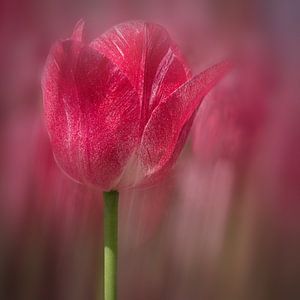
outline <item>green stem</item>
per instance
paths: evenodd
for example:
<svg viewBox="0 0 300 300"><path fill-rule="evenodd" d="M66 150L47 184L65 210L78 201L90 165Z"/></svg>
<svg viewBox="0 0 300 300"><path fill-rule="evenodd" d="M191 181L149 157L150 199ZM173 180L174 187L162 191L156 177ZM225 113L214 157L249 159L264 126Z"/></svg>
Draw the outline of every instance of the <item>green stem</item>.
<svg viewBox="0 0 300 300"><path fill-rule="evenodd" d="M117 300L117 268L118 246L118 203L119 193L116 191L112 191L103 193L104 199L104 300Z"/></svg>

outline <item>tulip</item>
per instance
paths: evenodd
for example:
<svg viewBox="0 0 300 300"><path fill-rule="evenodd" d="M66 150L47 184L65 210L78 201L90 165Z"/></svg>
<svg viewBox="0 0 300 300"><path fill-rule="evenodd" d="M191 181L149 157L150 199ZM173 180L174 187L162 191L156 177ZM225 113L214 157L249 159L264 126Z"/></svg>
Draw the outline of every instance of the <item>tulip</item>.
<svg viewBox="0 0 300 300"><path fill-rule="evenodd" d="M140 21L134 21L117 25L87 45L83 40L84 24L81 20L76 26L71 38L56 43L50 52L45 68L42 84L46 123L56 161L63 171L76 181L99 188L104 191L104 300L117 300L118 192L120 188L149 184L163 177L173 164L183 147L196 112L203 98L225 73L228 67L228 63L220 63L193 77L185 63L181 53L168 34L161 26Z"/></svg>
<svg viewBox="0 0 300 300"><path fill-rule="evenodd" d="M233 166L238 175L239 181L246 171L256 153L261 138L262 130L266 125L268 113L268 100L274 89L276 82L276 69L268 57L269 53L265 49L266 46L256 38L252 38L250 44L245 44L237 48L235 71L230 74L206 99L203 103L195 120L192 134L192 143L193 151L201 168L212 166L223 161ZM249 42L251 37L247 37Z"/></svg>
<svg viewBox="0 0 300 300"><path fill-rule="evenodd" d="M161 178L172 166L182 149L196 112L203 98L225 73L228 67L227 63L220 63L193 77L185 63L181 53L168 34L161 26L140 21L133 21L115 26L87 45L83 40L84 23L80 21L76 26L70 39L57 42L51 50L46 63L42 84L46 123L56 161L63 171L76 181L97 187L106 191L132 186L147 185Z"/></svg>

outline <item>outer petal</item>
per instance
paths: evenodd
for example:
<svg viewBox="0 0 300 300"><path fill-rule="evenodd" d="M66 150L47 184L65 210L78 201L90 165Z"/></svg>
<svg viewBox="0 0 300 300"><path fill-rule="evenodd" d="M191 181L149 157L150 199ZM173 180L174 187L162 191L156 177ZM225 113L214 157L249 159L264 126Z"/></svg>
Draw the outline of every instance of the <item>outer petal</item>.
<svg viewBox="0 0 300 300"><path fill-rule="evenodd" d="M56 44L48 57L43 80L43 91L46 119L48 130L57 162L65 172L78 181L95 185L107 190L113 188L136 145L138 136L138 124L139 102L137 94L128 80L114 64L94 50L84 46L80 43L75 41L67 41Z"/></svg>
<svg viewBox="0 0 300 300"><path fill-rule="evenodd" d="M92 42L90 46L95 49L118 65L122 71L126 74L132 84L138 92L142 106L142 131L153 110L161 100L167 97L187 80L189 76L189 72L183 61L181 54L170 38L167 32L161 26L140 21L134 21L115 26L100 37Z"/></svg>
<svg viewBox="0 0 300 300"><path fill-rule="evenodd" d="M84 37L84 33L85 21L84 23L83 19L80 19L75 26L72 34L71 39L75 41L82 42Z"/></svg>
<svg viewBox="0 0 300 300"><path fill-rule="evenodd" d="M185 67L180 60L170 48L159 65L152 83L150 95L149 93L148 98L149 96L148 104L149 108L148 113L149 117L152 112L161 101L165 99L190 78L186 71Z"/></svg>
<svg viewBox="0 0 300 300"><path fill-rule="evenodd" d="M204 97L210 90L222 77L228 69L228 63L221 63L210 68L195 77L183 85L167 98L160 103L153 112L145 128L143 135L139 154L143 170L148 178L157 176L164 169L169 167L181 150L183 146L190 128L194 115L201 102Z"/></svg>

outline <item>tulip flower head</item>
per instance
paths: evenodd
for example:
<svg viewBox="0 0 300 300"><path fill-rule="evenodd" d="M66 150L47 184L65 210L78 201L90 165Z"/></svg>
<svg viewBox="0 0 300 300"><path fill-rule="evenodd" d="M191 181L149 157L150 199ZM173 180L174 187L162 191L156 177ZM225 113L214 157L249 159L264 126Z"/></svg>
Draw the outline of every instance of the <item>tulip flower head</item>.
<svg viewBox="0 0 300 300"><path fill-rule="evenodd" d="M196 112L203 98L225 73L228 68L226 63L220 63L193 77L184 61L181 53L164 28L158 25L139 21L133 21L115 26L89 44L84 43L82 39L84 23L80 21L76 26L71 38L56 43L51 50L46 63L42 84L46 124L57 163L70 177L79 182L95 186L105 190L117 189L128 186L144 185L160 178L170 169L183 147Z"/></svg>

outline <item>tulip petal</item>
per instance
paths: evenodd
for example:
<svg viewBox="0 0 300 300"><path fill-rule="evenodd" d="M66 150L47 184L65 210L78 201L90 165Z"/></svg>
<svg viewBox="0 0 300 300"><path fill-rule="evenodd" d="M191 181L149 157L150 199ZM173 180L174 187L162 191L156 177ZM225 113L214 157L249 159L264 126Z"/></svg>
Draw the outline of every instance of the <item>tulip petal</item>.
<svg viewBox="0 0 300 300"><path fill-rule="evenodd" d="M130 156L135 149L138 137L138 127L139 121L138 117L140 109L138 96L126 76L111 61L94 50L75 41L69 40L57 44L52 50L48 58L43 79L43 89L46 121L56 160L63 170L74 179L81 182L91 183L105 190L114 188L115 181L120 175Z"/></svg>
<svg viewBox="0 0 300 300"><path fill-rule="evenodd" d="M144 23L137 21L133 21L131 22L123 23L114 27L106 32L100 37L91 42L90 47L94 49L111 60L115 64L119 66L119 67L128 78L136 90L139 90L141 86L141 81L143 70L143 46L144 40L143 41Z"/></svg>
<svg viewBox="0 0 300 300"><path fill-rule="evenodd" d="M160 102L165 99L184 83L188 80L186 70L181 62L175 55L173 51L170 48L168 52L164 57L159 65L155 76L153 82L152 86L148 105L149 109L149 115L153 111Z"/></svg>
<svg viewBox="0 0 300 300"><path fill-rule="evenodd" d="M72 34L71 39L75 41L82 42L84 33L85 23L83 20L84 19L80 19L75 26Z"/></svg>
<svg viewBox="0 0 300 300"><path fill-rule="evenodd" d="M143 135L139 154L142 162L142 167L148 178L158 173L163 169L167 169L166 166L171 165L171 163L181 150L185 141L195 113L196 112L204 97L211 89L223 76L228 71L229 63L220 63L204 71L187 82L180 87L167 98L160 102L160 103L153 112L145 128Z"/></svg>
<svg viewBox="0 0 300 300"><path fill-rule="evenodd" d="M159 25L147 23L139 21L134 21L117 25L92 42L90 46L95 49L115 63L126 75L138 93L142 105L141 118L142 122L141 126L143 131L145 125L150 117L151 113L162 99L168 96L188 79L189 79L190 73L186 66L178 49L172 42L168 33Z"/></svg>

